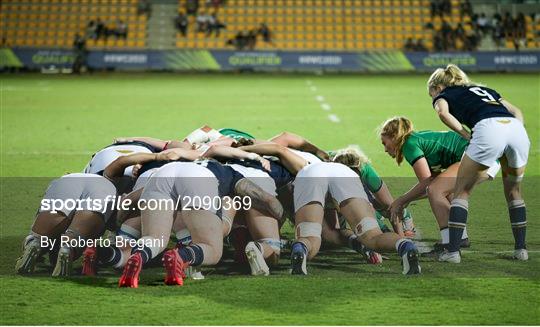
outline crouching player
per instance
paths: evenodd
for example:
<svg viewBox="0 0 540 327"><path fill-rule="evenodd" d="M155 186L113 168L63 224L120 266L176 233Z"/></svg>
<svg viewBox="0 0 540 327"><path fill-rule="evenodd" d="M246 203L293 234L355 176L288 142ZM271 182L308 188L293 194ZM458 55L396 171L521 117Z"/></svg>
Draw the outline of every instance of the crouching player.
<svg viewBox="0 0 540 327"><path fill-rule="evenodd" d="M382 233L375 218L375 213L367 197L357 174L346 166L338 163L326 163L322 162L306 166L299 172L294 183L295 224L296 241L292 244L291 263L291 274L307 274L306 260L312 258L318 253L321 243L321 225L324 214L324 207L325 199L328 193L337 203L340 211L362 243L374 251L387 251L395 249L402 259L403 273L408 275L417 274L421 272L418 260L418 252L413 242L394 233Z"/></svg>
<svg viewBox="0 0 540 327"><path fill-rule="evenodd" d="M51 182L44 196L29 235L25 238L22 256L17 260L15 268L18 274L27 274L33 272L38 259L48 247L51 251L57 242L61 243L52 276L70 276L72 262L80 256L85 246L85 241L98 238L102 234L113 207L110 202L114 200L116 195L116 188L109 180L101 176L93 174L74 173L66 175Z"/></svg>

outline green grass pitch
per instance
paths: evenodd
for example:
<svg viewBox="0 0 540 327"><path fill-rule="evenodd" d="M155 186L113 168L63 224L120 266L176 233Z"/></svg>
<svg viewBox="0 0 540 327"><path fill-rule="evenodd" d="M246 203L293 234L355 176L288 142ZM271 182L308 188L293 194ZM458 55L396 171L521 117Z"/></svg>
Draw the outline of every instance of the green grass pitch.
<svg viewBox="0 0 540 327"><path fill-rule="evenodd" d="M310 275L301 279L287 274L288 252L284 253L279 265L268 278L251 277L227 261L218 267L205 269L206 279L201 281L188 280L182 288L162 286L163 271L158 267L143 271L140 289L116 289L118 274L106 269L99 278L74 277L67 279L51 279L44 267L35 276L23 277L14 274L13 267L42 195L50 179L68 172L81 171L93 152L107 145L117 136L152 136L165 139L180 138L203 124L243 129L261 138L268 138L284 130L301 134L327 150L354 144L361 145L396 197L414 183L413 172L406 164L399 168L384 152L375 130L385 119L395 115L404 115L412 119L417 129L446 130L433 111L425 86L428 75L393 76L236 75L125 74L95 75L86 76L3 75L0 81L0 121L1 129L0 170L1 183L0 196L0 324L111 325L123 324L212 325L339 325L356 324L414 325L437 324L496 325L505 324L540 325L540 224L540 137L540 75L470 75L473 79L497 90L506 98L523 110L531 143L530 160L524 184L529 219L528 238L530 262L514 262L508 259L513 242L500 180L480 185L471 199L469 226L472 247L465 251L461 265L442 264L426 258L422 261L423 275L412 278L402 277L398 257L392 253L382 266L368 266L354 253L341 249L323 251L308 267ZM438 239L438 231L427 201L420 201L411 206L416 225L420 228L423 242L432 243ZM321 103L329 104L331 111L322 110Z"/></svg>

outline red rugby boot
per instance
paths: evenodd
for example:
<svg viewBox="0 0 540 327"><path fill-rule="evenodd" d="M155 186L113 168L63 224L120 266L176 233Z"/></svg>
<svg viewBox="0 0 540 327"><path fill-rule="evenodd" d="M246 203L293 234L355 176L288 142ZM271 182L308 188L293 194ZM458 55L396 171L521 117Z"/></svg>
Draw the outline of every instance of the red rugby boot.
<svg viewBox="0 0 540 327"><path fill-rule="evenodd" d="M184 262L180 256L177 249L172 249L165 252L162 259L166 274L164 282L167 285L176 285L183 286L183 281L186 276L184 270L190 265Z"/></svg>
<svg viewBox="0 0 540 327"><path fill-rule="evenodd" d="M119 287L138 288L139 276L142 269L143 261L142 263L142 258L140 253L133 253L129 258L125 266L122 274L119 280Z"/></svg>

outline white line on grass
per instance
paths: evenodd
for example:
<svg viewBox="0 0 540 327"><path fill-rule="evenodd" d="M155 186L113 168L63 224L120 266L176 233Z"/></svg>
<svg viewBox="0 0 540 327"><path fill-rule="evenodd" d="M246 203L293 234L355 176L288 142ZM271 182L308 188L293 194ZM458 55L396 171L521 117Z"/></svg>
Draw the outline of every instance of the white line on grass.
<svg viewBox="0 0 540 327"><path fill-rule="evenodd" d="M325 100L323 96L319 95L317 97L316 95L316 100L320 102L324 102Z"/></svg>
<svg viewBox="0 0 540 327"><path fill-rule="evenodd" d="M321 108L326 111L330 111L331 110L331 106L329 104L325 103L321 103Z"/></svg>
<svg viewBox="0 0 540 327"><path fill-rule="evenodd" d="M310 88L312 92L316 92L317 91L317 87L313 86L310 87Z"/></svg>
<svg viewBox="0 0 540 327"><path fill-rule="evenodd" d="M339 117L337 115L333 114L329 114L328 117L328 119L332 122L336 123L340 123L341 121Z"/></svg>

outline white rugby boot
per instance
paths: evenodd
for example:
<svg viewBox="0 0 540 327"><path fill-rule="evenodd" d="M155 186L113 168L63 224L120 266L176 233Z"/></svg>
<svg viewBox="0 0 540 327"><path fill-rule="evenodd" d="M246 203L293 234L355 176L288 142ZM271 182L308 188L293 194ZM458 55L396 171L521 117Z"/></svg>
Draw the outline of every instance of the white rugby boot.
<svg viewBox="0 0 540 327"><path fill-rule="evenodd" d="M268 276L270 273L269 268L264 259L263 254L257 245L252 241L247 244L245 250L246 255L251 269L251 275L255 276L260 275Z"/></svg>

